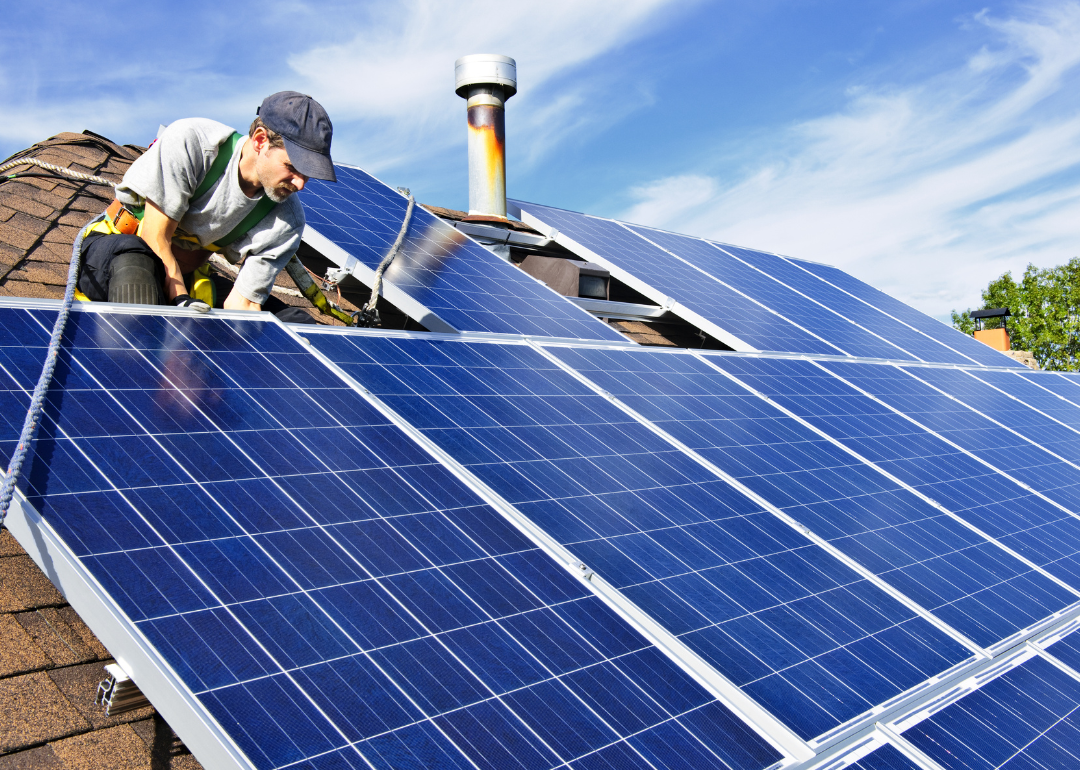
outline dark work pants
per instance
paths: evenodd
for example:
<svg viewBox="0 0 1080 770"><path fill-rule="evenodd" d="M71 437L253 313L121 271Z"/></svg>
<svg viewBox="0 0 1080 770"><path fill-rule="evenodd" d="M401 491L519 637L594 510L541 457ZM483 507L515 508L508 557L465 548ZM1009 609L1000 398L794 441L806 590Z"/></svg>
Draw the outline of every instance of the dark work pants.
<svg viewBox="0 0 1080 770"><path fill-rule="evenodd" d="M93 234L84 239L80 272L77 284L78 289L92 301L108 301L111 264L114 258L124 253L136 252L147 255L154 260L156 278L164 296L165 269L163 263L141 237L134 235L115 235ZM288 310L282 320L293 321L304 321L303 316L316 322L304 311L291 307L271 294L262 306L263 310L277 314ZM215 287L216 299L215 306L220 309L233 287L233 282L219 275L210 275Z"/></svg>
<svg viewBox="0 0 1080 770"><path fill-rule="evenodd" d="M138 253L147 255L155 261L155 276L160 287L164 286L165 272L164 265L144 241L136 235L114 235L92 234L83 239L82 256L77 288L92 301L108 301L112 262L117 256L127 253Z"/></svg>

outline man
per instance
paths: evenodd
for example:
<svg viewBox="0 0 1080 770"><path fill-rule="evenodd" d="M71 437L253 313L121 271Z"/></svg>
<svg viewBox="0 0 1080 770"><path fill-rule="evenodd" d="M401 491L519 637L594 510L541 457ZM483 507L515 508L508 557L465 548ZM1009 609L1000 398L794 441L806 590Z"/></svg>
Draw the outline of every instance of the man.
<svg viewBox="0 0 1080 770"><path fill-rule="evenodd" d="M212 247L233 263L245 261L223 305L225 309L259 310L266 301L276 277L298 248L304 224L303 207L294 195L312 178L337 182L330 154L332 125L324 109L309 96L289 91L273 94L264 100L246 138L236 137L236 149L232 150L233 129L213 120L198 118L178 120L165 129L154 144L133 163L116 189L116 201L110 209L109 222L99 223L85 240L78 289L90 299L147 304L173 304L206 311L210 308L209 296L191 297L192 273L207 261ZM230 153L223 171L213 165L221 153Z"/></svg>

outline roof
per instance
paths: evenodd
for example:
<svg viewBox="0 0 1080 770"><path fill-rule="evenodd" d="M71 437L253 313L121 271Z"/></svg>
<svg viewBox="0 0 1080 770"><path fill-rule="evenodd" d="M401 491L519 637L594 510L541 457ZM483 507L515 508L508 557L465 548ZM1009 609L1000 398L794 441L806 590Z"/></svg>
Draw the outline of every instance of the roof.
<svg viewBox="0 0 1080 770"><path fill-rule="evenodd" d="M95 701L98 683L106 677L102 666L114 662L106 649L10 534L0 530L0 770L35 768L50 770L94 770L108 768L173 768L191 770L202 767L178 741L168 725L149 707L107 718ZM161 758L157 764L150 763L154 752Z"/></svg>

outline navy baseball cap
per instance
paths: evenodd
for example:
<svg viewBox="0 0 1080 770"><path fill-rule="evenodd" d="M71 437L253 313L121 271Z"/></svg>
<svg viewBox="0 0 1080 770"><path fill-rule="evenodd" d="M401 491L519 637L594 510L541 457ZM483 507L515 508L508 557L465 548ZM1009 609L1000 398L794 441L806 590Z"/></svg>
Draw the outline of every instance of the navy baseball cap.
<svg viewBox="0 0 1080 770"><path fill-rule="evenodd" d="M266 126L282 136L292 165L302 174L312 178L336 182L336 176L330 152L333 129L331 121L322 106L311 97L294 91L283 91L268 96L257 110L257 114Z"/></svg>

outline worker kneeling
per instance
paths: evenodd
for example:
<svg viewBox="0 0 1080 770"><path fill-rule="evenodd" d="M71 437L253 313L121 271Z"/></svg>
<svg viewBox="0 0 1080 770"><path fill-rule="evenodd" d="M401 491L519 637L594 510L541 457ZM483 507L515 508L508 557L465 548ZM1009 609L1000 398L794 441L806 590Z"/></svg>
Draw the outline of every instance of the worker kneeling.
<svg viewBox="0 0 1080 770"><path fill-rule="evenodd" d="M195 118L174 121L124 175L104 221L95 224L84 240L78 288L89 300L146 304L174 304L207 312L213 304L213 286L206 264L211 252L219 252L233 264L244 261L235 282L223 304L224 309L260 310L277 276L299 247L305 219L302 205L294 195L312 178L337 182L330 154L332 125L324 109L311 97L295 92L280 92L264 99L246 137L214 120Z"/></svg>

